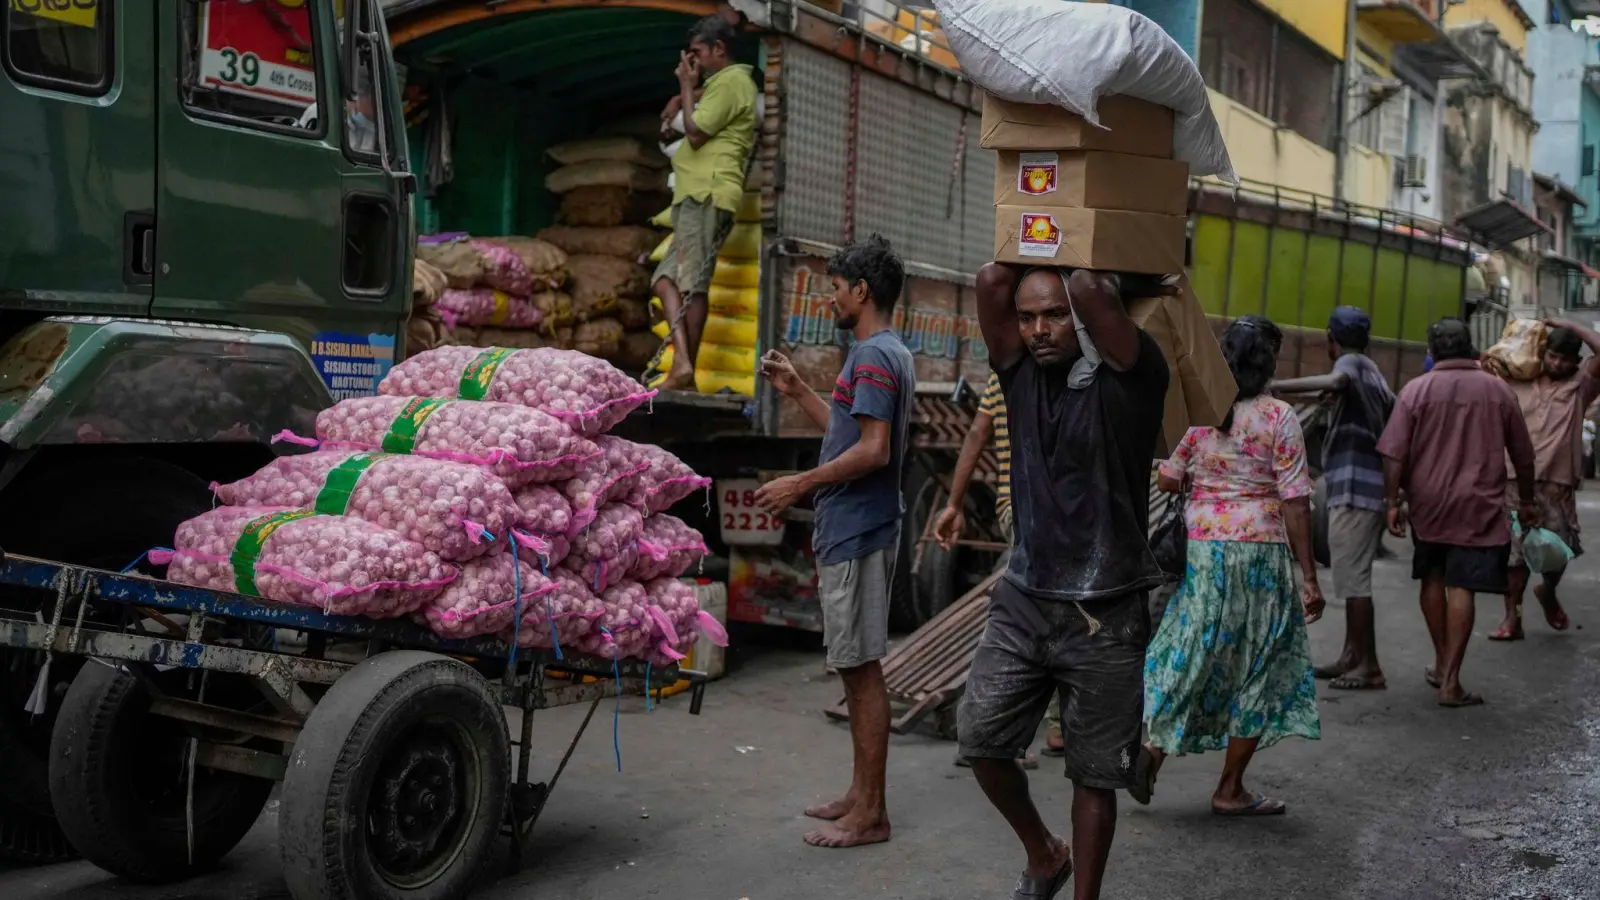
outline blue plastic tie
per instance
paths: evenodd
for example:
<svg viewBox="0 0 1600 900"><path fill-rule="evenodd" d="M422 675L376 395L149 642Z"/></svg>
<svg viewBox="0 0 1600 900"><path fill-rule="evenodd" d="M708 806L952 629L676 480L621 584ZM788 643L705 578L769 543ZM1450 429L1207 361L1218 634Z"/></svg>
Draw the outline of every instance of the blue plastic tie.
<svg viewBox="0 0 1600 900"><path fill-rule="evenodd" d="M120 570L120 574L126 574L136 569L138 565L146 560L152 550L162 550L170 553L173 552L172 548L162 547L156 547L146 551L126 566Z"/></svg>
<svg viewBox="0 0 1600 900"><path fill-rule="evenodd" d="M510 646L508 661L508 666L514 670L516 662L520 631L521 607L523 593L520 575L520 563L517 551L517 543L514 539L509 542L513 560L515 597L514 602L514 613L513 636Z"/></svg>
<svg viewBox="0 0 1600 900"><path fill-rule="evenodd" d="M613 742L618 774L622 772L622 766L619 735L620 719L621 680L619 659L616 654L615 639L609 630L602 626L599 631L612 638L613 648L613 664L616 704L614 708L613 727Z"/></svg>

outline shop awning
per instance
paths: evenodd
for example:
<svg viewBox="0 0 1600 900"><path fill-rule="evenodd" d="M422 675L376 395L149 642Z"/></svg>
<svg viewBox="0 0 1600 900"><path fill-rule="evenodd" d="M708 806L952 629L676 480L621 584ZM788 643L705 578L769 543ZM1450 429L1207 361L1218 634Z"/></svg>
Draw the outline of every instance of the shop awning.
<svg viewBox="0 0 1600 900"><path fill-rule="evenodd" d="M1519 240L1550 229L1531 212L1511 199L1500 199L1480 206L1458 217L1456 224L1472 233L1477 239L1491 250L1497 250L1508 246Z"/></svg>
<svg viewBox="0 0 1600 900"><path fill-rule="evenodd" d="M1424 6L1432 8L1436 0L1357 0L1358 22L1368 26L1395 44L1394 60L1397 69L1410 69L1429 81L1448 78L1487 77L1487 73L1448 35Z"/></svg>
<svg viewBox="0 0 1600 900"><path fill-rule="evenodd" d="M1577 272L1595 272L1579 260L1556 252L1555 250L1543 250L1541 255L1543 264L1555 268L1559 268Z"/></svg>
<svg viewBox="0 0 1600 900"><path fill-rule="evenodd" d="M1574 206L1587 208L1586 204L1573 188L1553 176L1535 172L1533 178L1536 184L1548 191L1554 193L1559 200Z"/></svg>

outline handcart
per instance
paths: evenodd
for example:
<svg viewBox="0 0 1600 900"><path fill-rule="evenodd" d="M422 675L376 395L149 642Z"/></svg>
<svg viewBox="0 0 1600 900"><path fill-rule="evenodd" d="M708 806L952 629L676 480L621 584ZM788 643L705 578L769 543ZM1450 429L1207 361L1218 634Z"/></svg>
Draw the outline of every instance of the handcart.
<svg viewBox="0 0 1600 900"><path fill-rule="evenodd" d="M215 863L245 837L279 781L278 831L284 877L295 900L415 897L443 900L463 897L490 868L499 835L510 837L509 866L519 868L535 824L599 703L613 692L637 693L687 680L692 683L689 711L699 714L706 680L699 672L573 654L512 649L497 639L447 640L405 620L376 621L266 603L243 595L14 555L0 559L0 647L10 665L0 675L35 685L27 703L34 723L49 722L46 784L32 784L78 853L116 875L139 883L176 881ZM589 709L548 781L535 781L530 768L535 710L586 700ZM521 710L519 735L509 735L505 707Z"/></svg>

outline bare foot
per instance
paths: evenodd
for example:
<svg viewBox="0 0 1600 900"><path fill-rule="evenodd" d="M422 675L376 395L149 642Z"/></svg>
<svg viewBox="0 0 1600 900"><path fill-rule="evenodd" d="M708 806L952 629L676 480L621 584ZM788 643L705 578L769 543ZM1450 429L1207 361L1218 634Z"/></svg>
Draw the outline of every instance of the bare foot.
<svg viewBox="0 0 1600 900"><path fill-rule="evenodd" d="M866 815L857 816L853 812L839 820L807 833L803 839L808 845L827 848L845 848L887 842L891 835L890 823L886 815L880 812L868 821Z"/></svg>
<svg viewBox="0 0 1600 900"><path fill-rule="evenodd" d="M1545 583L1534 587L1534 592L1543 609L1548 624L1554 631L1565 631L1570 625L1570 621L1558 599L1547 591Z"/></svg>
<svg viewBox="0 0 1600 900"><path fill-rule="evenodd" d="M1061 871L1063 866L1071 862L1071 852L1070 843L1066 839L1053 834L1050 839L1052 855L1045 866L1028 865L1024 871L1029 875L1037 877L1052 877Z"/></svg>
<svg viewBox="0 0 1600 900"><path fill-rule="evenodd" d="M1520 616L1505 619L1500 626L1487 637L1490 641L1519 641L1525 638Z"/></svg>
<svg viewBox="0 0 1600 900"><path fill-rule="evenodd" d="M1340 656L1333 664L1313 667L1313 677L1319 680L1328 680L1340 677L1356 668L1356 661L1346 654Z"/></svg>
<svg viewBox="0 0 1600 900"><path fill-rule="evenodd" d="M680 368L675 359L673 369L665 380L661 383L660 388L666 390L695 390L695 374L692 368Z"/></svg>
<svg viewBox="0 0 1600 900"><path fill-rule="evenodd" d="M827 803L817 805L804 809L803 814L807 817L828 821L833 821L843 818L855 807L855 799L848 794L843 798Z"/></svg>
<svg viewBox="0 0 1600 900"><path fill-rule="evenodd" d="M1343 690L1380 690L1386 688L1386 678L1379 669L1363 669L1350 671L1329 681L1329 688Z"/></svg>

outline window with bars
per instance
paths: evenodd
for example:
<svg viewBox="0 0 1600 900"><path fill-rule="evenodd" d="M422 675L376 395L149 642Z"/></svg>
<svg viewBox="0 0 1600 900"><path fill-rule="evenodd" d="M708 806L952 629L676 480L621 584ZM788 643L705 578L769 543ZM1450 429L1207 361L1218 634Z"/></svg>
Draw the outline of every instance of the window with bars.
<svg viewBox="0 0 1600 900"><path fill-rule="evenodd" d="M1334 143L1338 62L1300 34L1249 0L1208 0L1203 6L1200 66L1208 86L1328 149Z"/></svg>

